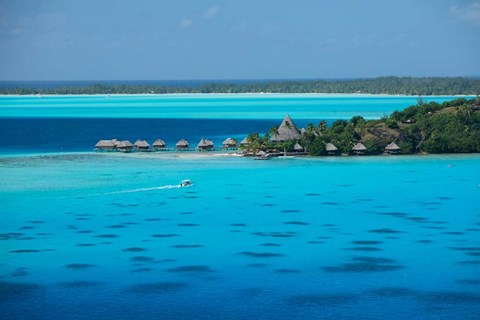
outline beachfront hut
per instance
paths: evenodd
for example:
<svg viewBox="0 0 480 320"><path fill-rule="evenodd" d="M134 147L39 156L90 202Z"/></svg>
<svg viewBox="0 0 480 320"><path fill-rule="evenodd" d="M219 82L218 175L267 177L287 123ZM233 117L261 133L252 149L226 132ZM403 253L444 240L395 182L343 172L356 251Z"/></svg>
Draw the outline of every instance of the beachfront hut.
<svg viewBox="0 0 480 320"><path fill-rule="evenodd" d="M207 139L203 139L203 137L198 144L197 147L198 151L209 151L213 150L214 145L213 141Z"/></svg>
<svg viewBox="0 0 480 320"><path fill-rule="evenodd" d="M115 140L99 140L95 146L95 150L98 151L112 151L116 149Z"/></svg>
<svg viewBox="0 0 480 320"><path fill-rule="evenodd" d="M280 142L298 139L302 138L301 137L301 135L299 131L293 122L289 115L286 115L278 129L278 134L273 134L271 140L274 142Z"/></svg>
<svg viewBox="0 0 480 320"><path fill-rule="evenodd" d="M166 148L166 144L163 140L159 139L157 139L152 145L154 149L154 150L158 151L159 150L164 150Z"/></svg>
<svg viewBox="0 0 480 320"><path fill-rule="evenodd" d="M224 149L236 148L237 146L237 142L236 140L231 138L226 138L228 139L224 140L222 144Z"/></svg>
<svg viewBox="0 0 480 320"><path fill-rule="evenodd" d="M187 141L183 139L179 140L176 144L176 149L179 151L184 151L189 149L189 145Z"/></svg>
<svg viewBox="0 0 480 320"><path fill-rule="evenodd" d="M325 147L326 147L327 154L332 155L334 155L338 153L338 149L335 145L331 143L327 143Z"/></svg>
<svg viewBox="0 0 480 320"><path fill-rule="evenodd" d="M294 146L294 150L297 152L301 152L305 149L298 143L297 142Z"/></svg>
<svg viewBox="0 0 480 320"><path fill-rule="evenodd" d="M127 140L123 140L125 141L118 141L117 147L118 151L127 153L128 152L132 152L133 148L133 144L129 141Z"/></svg>
<svg viewBox="0 0 480 320"><path fill-rule="evenodd" d="M390 144L385 147L385 152L391 154L395 154L399 153L401 149L396 143L392 142Z"/></svg>
<svg viewBox="0 0 480 320"><path fill-rule="evenodd" d="M135 149L139 151L145 152L150 150L150 145L144 140L142 140L138 139L134 144Z"/></svg>
<svg viewBox="0 0 480 320"><path fill-rule="evenodd" d="M367 150L367 149L363 144L359 142L360 143L355 144L352 149L355 154L358 155L365 154Z"/></svg>

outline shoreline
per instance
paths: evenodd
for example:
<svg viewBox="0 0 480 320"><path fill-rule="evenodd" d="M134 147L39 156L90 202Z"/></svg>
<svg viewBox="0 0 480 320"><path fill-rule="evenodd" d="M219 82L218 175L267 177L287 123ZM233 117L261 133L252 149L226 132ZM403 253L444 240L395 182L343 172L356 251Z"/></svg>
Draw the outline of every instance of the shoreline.
<svg viewBox="0 0 480 320"><path fill-rule="evenodd" d="M148 152L135 152L131 153L111 152L80 151L78 152L59 152L4 154L0 154L0 160L22 158L43 158L48 157L53 158L83 156L91 156L119 158L138 159L180 160L217 159L241 158L254 161L254 156L246 156L233 152L215 151L209 152L187 151L180 152L172 151ZM319 156L301 155L289 157L288 159L301 160L338 160L342 161L350 159L360 160L373 159L406 160L414 158L424 160L436 158L448 159L449 158L455 158L459 160L465 158L480 158L480 153L452 153L436 154L421 153L417 154L409 154L391 155L387 154L371 155L363 155L359 156L353 155L323 156ZM283 159L274 157L270 160L281 161L285 159Z"/></svg>

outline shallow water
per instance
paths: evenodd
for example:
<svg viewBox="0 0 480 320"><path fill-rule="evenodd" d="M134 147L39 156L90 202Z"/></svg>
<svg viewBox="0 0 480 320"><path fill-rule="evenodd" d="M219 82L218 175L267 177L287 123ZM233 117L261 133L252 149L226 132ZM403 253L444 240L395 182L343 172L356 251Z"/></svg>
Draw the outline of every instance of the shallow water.
<svg viewBox="0 0 480 320"><path fill-rule="evenodd" d="M480 313L480 206L480 156L423 156L278 159L260 161L244 158L178 158L147 155L61 154L60 155L0 157L0 172L3 182L0 186L0 301L3 319L46 319L143 319L147 318L244 319L249 318L294 319L318 318L333 319L401 319L405 318L438 319L476 319ZM176 185L186 178L193 180L193 187L181 188Z"/></svg>

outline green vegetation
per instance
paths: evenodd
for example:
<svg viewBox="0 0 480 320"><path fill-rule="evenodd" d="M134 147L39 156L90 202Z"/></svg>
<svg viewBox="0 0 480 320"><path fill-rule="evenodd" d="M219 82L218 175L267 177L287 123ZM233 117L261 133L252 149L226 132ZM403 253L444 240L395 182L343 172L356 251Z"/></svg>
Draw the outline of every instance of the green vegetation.
<svg viewBox="0 0 480 320"><path fill-rule="evenodd" d="M349 120L337 120L328 128L324 120L316 126L308 124L300 140L275 143L268 140L269 134L262 137L257 133L248 136L250 143L246 148L252 151L259 149L270 151L281 151L284 147L289 151L293 151L293 147L296 142L300 143L310 155L326 155L327 151L325 147L326 143L333 143L341 153L352 154L352 146L358 142L363 143L367 149L367 154L379 154L384 152L385 148L389 143L394 142L401 148L403 154L416 153L480 153L480 98L468 100L464 98L460 98L440 104L433 102L425 104L420 100L418 105L409 107L403 110L392 113L390 117L385 117L378 120L366 120L358 115ZM279 128L273 128L270 133L274 132Z"/></svg>
<svg viewBox="0 0 480 320"><path fill-rule="evenodd" d="M458 77L454 78L422 78L400 77L382 77L378 78L345 80L311 80L289 81L273 81L246 83L236 83L214 82L197 87L191 87L152 85L113 85L97 84L88 86L53 88L0 88L0 94L124 94L156 94L179 93L349 93L382 94L423 95L457 95L480 94L480 79Z"/></svg>

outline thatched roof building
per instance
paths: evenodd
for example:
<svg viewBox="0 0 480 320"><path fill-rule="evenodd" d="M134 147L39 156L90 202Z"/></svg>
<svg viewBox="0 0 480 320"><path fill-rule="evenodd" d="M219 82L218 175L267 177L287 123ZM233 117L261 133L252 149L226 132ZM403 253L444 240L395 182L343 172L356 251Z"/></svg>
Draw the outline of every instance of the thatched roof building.
<svg viewBox="0 0 480 320"><path fill-rule="evenodd" d="M163 140L159 139L158 139L153 143L153 147L156 151L158 149L162 149L166 148L166 144Z"/></svg>
<svg viewBox="0 0 480 320"><path fill-rule="evenodd" d="M396 143L392 142L390 144L385 147L385 151L388 153L392 154L399 153L401 149Z"/></svg>
<svg viewBox="0 0 480 320"><path fill-rule="evenodd" d="M245 146L249 145L250 144L250 140L249 142L248 137L245 137L240 143L240 145Z"/></svg>
<svg viewBox="0 0 480 320"><path fill-rule="evenodd" d="M115 149L116 148L115 141L117 140L99 140L95 145L95 149L98 151L111 151Z"/></svg>
<svg viewBox="0 0 480 320"><path fill-rule="evenodd" d="M279 142L291 140L300 139L301 135L299 131L293 122L289 115L286 115L284 119L278 129L278 134L273 134L271 140L275 142Z"/></svg>
<svg viewBox="0 0 480 320"><path fill-rule="evenodd" d="M138 139L134 144L134 146L137 150L142 151L148 151L150 149L150 145L144 140L142 140Z"/></svg>
<svg viewBox="0 0 480 320"><path fill-rule="evenodd" d="M327 153L331 155L334 154L336 154L338 152L338 148L332 143L327 143L325 146Z"/></svg>
<svg viewBox="0 0 480 320"><path fill-rule="evenodd" d="M231 138L226 138L228 139L224 140L222 144L224 148L233 148L237 147L237 142L236 140Z"/></svg>
<svg viewBox="0 0 480 320"><path fill-rule="evenodd" d="M189 147L189 145L187 141L183 139L179 140L176 144L176 149L179 150L187 150Z"/></svg>
<svg viewBox="0 0 480 320"><path fill-rule="evenodd" d="M118 151L123 152L131 152L133 148L133 144L129 141L127 140L123 140L125 141L118 141L117 147Z"/></svg>
<svg viewBox="0 0 480 320"><path fill-rule="evenodd" d="M352 149L353 150L355 154L359 155L360 154L365 154L367 150L367 149L363 144L359 142L360 143L355 144Z"/></svg>
<svg viewBox="0 0 480 320"><path fill-rule="evenodd" d="M304 150L304 148L298 143L297 142L294 146L294 150L298 152L300 152Z"/></svg>
<svg viewBox="0 0 480 320"><path fill-rule="evenodd" d="M209 151L213 149L214 145L213 141L207 139L203 139L203 137L198 144L197 147L199 151Z"/></svg>

